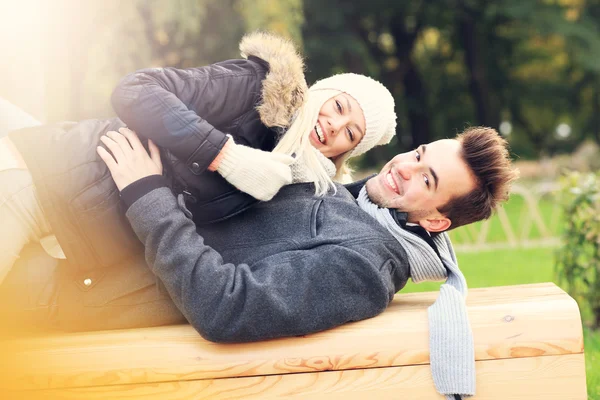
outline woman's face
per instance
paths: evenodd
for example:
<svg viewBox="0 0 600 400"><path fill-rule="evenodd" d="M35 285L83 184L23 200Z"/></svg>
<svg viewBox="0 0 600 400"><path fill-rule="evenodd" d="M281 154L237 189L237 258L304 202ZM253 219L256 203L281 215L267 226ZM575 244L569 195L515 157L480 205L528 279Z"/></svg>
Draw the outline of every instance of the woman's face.
<svg viewBox="0 0 600 400"><path fill-rule="evenodd" d="M358 102L351 96L345 93L340 93L324 103L320 110L317 122L314 128L310 133L309 137L312 145L328 158L333 159L355 148L364 136L366 128L366 124L363 112Z"/></svg>

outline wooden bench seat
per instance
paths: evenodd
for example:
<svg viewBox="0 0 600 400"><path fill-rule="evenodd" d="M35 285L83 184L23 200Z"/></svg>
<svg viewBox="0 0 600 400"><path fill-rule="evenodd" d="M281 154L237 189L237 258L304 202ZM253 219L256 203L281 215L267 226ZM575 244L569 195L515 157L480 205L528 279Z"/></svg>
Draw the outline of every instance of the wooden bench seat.
<svg viewBox="0 0 600 400"><path fill-rule="evenodd" d="M435 390L429 369L428 332L426 308L436 299L438 292L397 295L388 310L377 317L312 335L247 344L217 344L205 341L188 325L58 335L7 341L0 345L4 360L0 388L9 395L2 398L53 399L267 399L280 398L305 399L444 399ZM583 400L587 398L581 320L576 302L553 283L471 289L467 303L475 344L477 379L477 394L473 399L530 399Z"/></svg>

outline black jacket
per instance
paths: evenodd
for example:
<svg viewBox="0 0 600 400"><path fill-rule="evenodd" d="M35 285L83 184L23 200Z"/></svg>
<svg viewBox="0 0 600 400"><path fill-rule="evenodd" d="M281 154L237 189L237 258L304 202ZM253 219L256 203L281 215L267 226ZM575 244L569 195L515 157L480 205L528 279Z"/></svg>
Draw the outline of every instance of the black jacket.
<svg viewBox="0 0 600 400"><path fill-rule="evenodd" d="M186 70L167 68L159 68L142 70L126 76L119 84L112 95L112 104L118 115L127 126L145 138L151 139L163 149L167 150L163 156L166 172L174 177L173 188L176 192L184 194L188 208L192 211L198 224L214 222L242 211L257 202L253 197L239 191L216 173L207 171L207 167L217 155L227 140L226 134L231 134L237 143L268 151L274 148L276 140L276 132L263 124L256 109L261 100L261 87L269 66L265 61L251 56L249 60L230 60L205 67Z"/></svg>
<svg viewBox="0 0 600 400"><path fill-rule="evenodd" d="M234 189L218 175L205 170L226 141L226 133L232 134L238 143L267 150L272 149L276 138L272 126L286 127L281 122L291 115L302 102L306 86L302 73L302 62L295 52L286 53L272 47L278 43L269 42L263 47L260 36L249 46L248 60L231 60L190 70L158 69L144 70L126 77L115 91L113 101L116 110L130 127L164 147L163 157L172 176L171 185L194 196L195 204L190 205L197 213L217 219L236 212L256 201ZM106 166L96 153L100 136L125 124L120 119L90 120L77 123L62 123L25 129L11 133L11 137L31 171L43 208L68 259L69 277L88 300L82 302L92 305L107 304L132 290L160 285L156 278L149 272L143 260L143 249L126 220L117 189ZM286 82L288 93L266 88L279 86L265 83ZM294 76L296 86L289 84L289 76ZM277 99L294 99L287 104ZM267 103L275 106L256 108ZM202 206L207 212L198 212ZM284 63L282 57L289 57Z"/></svg>
<svg viewBox="0 0 600 400"><path fill-rule="evenodd" d="M175 178L175 191L185 195L187 208L192 211L196 224L216 222L241 212L257 202L254 198L237 190L219 175L206 170L227 140L226 134L231 134L236 143L267 151L272 151L278 138L277 133L287 128L294 114L303 103L307 87L304 77L302 60L289 42L267 34L257 33L245 36L239 46L246 59L229 60L203 67L184 70L169 68L155 68L142 70L126 76L119 84L112 95L112 104L117 114L128 126L140 135L153 141L168 152L164 158L167 169Z"/></svg>

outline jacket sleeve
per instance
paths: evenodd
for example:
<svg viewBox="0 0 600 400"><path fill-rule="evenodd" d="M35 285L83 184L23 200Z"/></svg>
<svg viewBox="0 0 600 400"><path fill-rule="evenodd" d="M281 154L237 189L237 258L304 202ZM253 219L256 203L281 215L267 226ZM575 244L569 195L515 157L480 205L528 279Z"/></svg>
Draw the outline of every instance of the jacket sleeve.
<svg viewBox="0 0 600 400"><path fill-rule="evenodd" d="M143 137L150 139L160 146L168 149L196 175L203 172L217 155L227 140L226 133L217 129L208 121L225 121L229 123L255 107L257 79L261 79L249 60L232 60L227 62L191 69L159 68L144 69L125 76L114 90L111 99L113 107L119 118L130 128Z"/></svg>
<svg viewBox="0 0 600 400"><path fill-rule="evenodd" d="M146 259L151 269L165 285L175 303L187 319L204 338L217 342L246 342L286 336L302 335L334 327L347 322L373 317L385 309L393 297L394 292L382 271L387 265L374 265L359 251L335 245L326 245L311 250L291 251L273 255L251 265L243 264L236 265L224 262L220 254L204 243L204 239L196 232L193 222L187 218L168 189L158 187L137 200L126 212L134 230L145 246Z"/></svg>

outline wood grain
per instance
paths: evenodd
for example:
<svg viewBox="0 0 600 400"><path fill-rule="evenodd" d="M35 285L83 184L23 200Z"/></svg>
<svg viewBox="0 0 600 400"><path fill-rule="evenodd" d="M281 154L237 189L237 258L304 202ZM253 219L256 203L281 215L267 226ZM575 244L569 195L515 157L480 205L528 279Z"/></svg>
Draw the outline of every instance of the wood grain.
<svg viewBox="0 0 600 400"><path fill-rule="evenodd" d="M20 399L35 400L39 399L68 400L133 399L164 400L204 399L219 400L246 399L267 400L272 399L323 400L406 399L445 399L435 391L428 365L379 368L371 369L276 375L254 377L128 385L71 389L63 389L25 393L10 393ZM583 353L570 355L477 361L477 393L472 400L587 400Z"/></svg>
<svg viewBox="0 0 600 400"><path fill-rule="evenodd" d="M0 345L6 369L0 378L0 387L16 389L25 388L43 389L48 388L101 386L287 374L294 373L425 364L429 362L427 317L426 308L437 298L437 293L398 294L389 309L378 317L312 335L248 344L216 344L203 340L189 325L180 326L71 334L6 342ZM470 290L467 304L475 341L477 360L501 359L583 353L583 339L579 311L574 300L553 283Z"/></svg>

